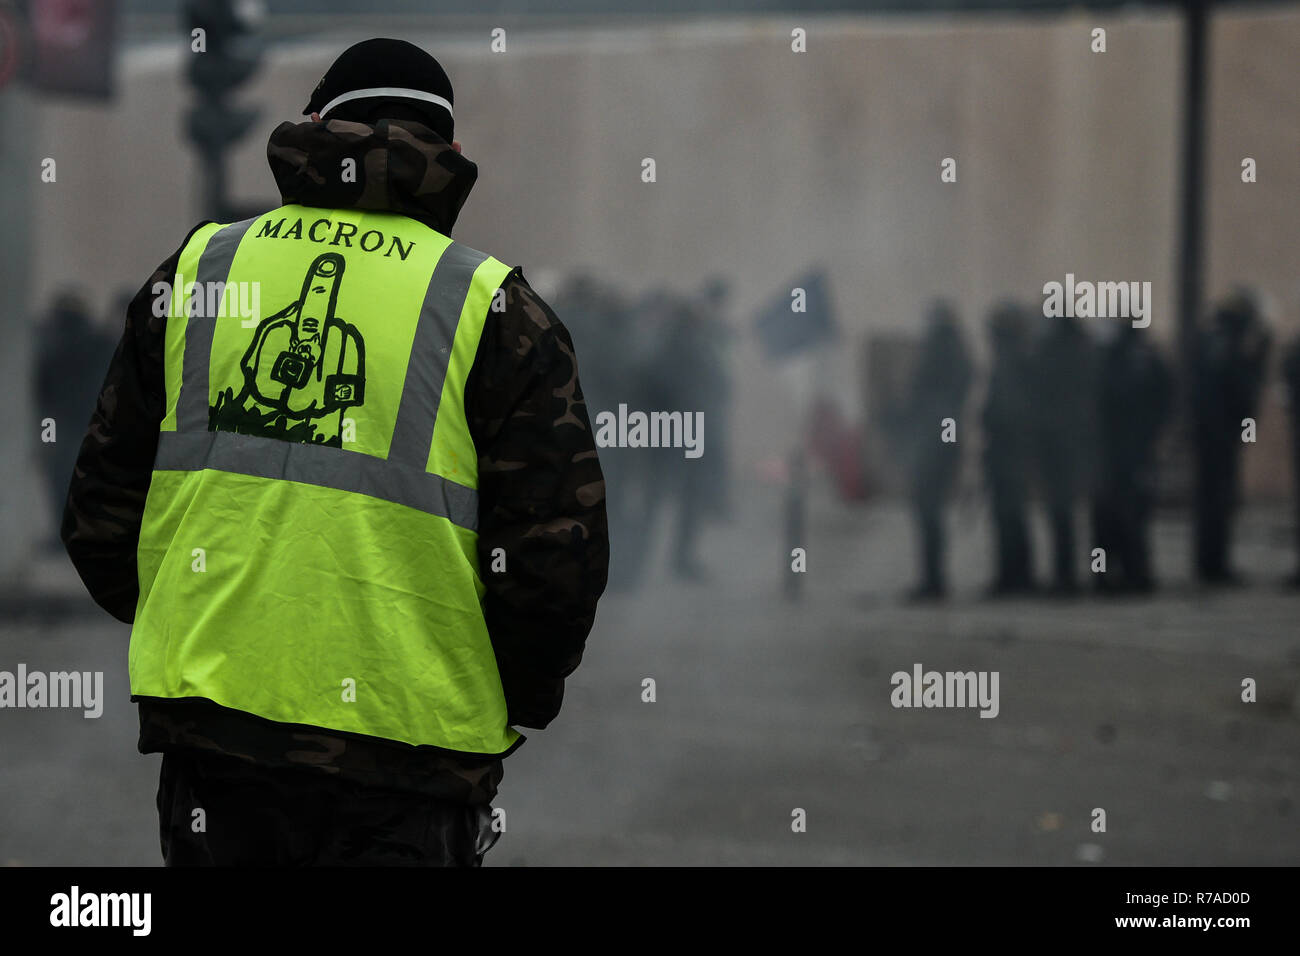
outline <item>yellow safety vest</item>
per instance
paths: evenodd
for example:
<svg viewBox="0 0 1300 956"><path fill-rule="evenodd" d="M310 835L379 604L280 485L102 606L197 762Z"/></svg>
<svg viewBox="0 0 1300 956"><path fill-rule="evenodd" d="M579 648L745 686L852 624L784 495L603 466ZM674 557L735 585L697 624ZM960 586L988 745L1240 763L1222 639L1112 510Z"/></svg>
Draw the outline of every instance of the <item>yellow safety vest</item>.
<svg viewBox="0 0 1300 956"><path fill-rule="evenodd" d="M166 320L166 409L139 542L139 598L129 652L132 697L201 698L264 718L475 754L504 754L522 738L512 729L482 609L483 586L477 554L477 457L465 416L464 393L489 308L510 267L403 215L287 205L248 221L199 228L180 255Z"/></svg>

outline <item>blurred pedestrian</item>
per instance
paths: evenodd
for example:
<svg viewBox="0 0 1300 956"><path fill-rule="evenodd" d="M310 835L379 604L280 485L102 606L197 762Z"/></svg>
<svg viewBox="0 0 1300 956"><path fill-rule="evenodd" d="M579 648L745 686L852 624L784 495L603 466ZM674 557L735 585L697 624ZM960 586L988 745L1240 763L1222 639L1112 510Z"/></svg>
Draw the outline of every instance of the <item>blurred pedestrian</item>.
<svg viewBox="0 0 1300 956"><path fill-rule="evenodd" d="M733 512L733 478L731 456L731 405L733 394L731 363L733 334L728 315L732 286L724 276L716 274L706 279L698 295L699 341L701 353L699 365L705 377L700 393L700 406L708 432L708 444L696 479L699 486L701 511L707 523L728 520Z"/></svg>
<svg viewBox="0 0 1300 956"><path fill-rule="evenodd" d="M617 412L620 402L638 409L641 398L637 386L642 370L638 355L633 303L613 285L582 271L572 274L561 287L556 300L556 311L565 316L565 322L582 346L584 367L583 389L591 420L603 411ZM612 590L628 589L639 566L642 546L638 517L641 491L636 450L611 446L600 449L600 460L605 480L610 549L609 585Z"/></svg>
<svg viewBox="0 0 1300 956"><path fill-rule="evenodd" d="M1028 593L1034 590L1032 550L1027 516L1030 468L1032 464L1033 378L1028 338L1028 312L1017 303L1003 302L993 309L989 322L993 362L982 415L985 481L989 492L995 533L996 575L988 594L995 597Z"/></svg>
<svg viewBox="0 0 1300 956"><path fill-rule="evenodd" d="M730 387L719 330L706 306L699 298L663 291L652 300L653 313L645 317L656 341L643 372L642 388L646 411L680 413L681 419L703 413L705 443L700 457L687 458L682 448L666 447L634 449L642 479L642 495L635 538L639 551L639 563L631 570L638 581L648 572L647 562L661 523L668 531L670 571L680 579L702 584L712 578L699 553L699 538L704 525L717 501L719 472L712 460L711 436L719 430L709 422L725 405Z"/></svg>
<svg viewBox="0 0 1300 956"><path fill-rule="evenodd" d="M962 457L958 429L965 430L963 411L973 379L973 365L957 315L951 303L942 299L930 304L920 349L893 426L895 447L906 475L919 545L919 580L909 597L916 601L943 597L947 592L945 510L959 475ZM945 425L945 419L953 419L951 433Z"/></svg>
<svg viewBox="0 0 1300 956"><path fill-rule="evenodd" d="M1090 474L1095 462L1094 433L1095 406L1093 342L1076 317L1048 316L1033 349L1032 364L1034 388L1032 405L1034 417L1033 450L1039 495L1047 516L1052 548L1052 594L1073 595L1078 588L1077 569L1076 507L1090 486Z"/></svg>
<svg viewBox="0 0 1300 956"><path fill-rule="evenodd" d="M41 468L51 521L47 546L53 550L62 550L58 532L81 437L95 410L96 399L115 341L91 320L88 306L78 291L66 290L58 293L36 331L36 362L34 396L38 417L54 421L54 441L41 444Z"/></svg>
<svg viewBox="0 0 1300 956"><path fill-rule="evenodd" d="M1289 346L1283 360L1282 373L1288 399L1295 524L1296 569L1291 580L1293 586L1300 587L1300 335Z"/></svg>
<svg viewBox="0 0 1300 956"><path fill-rule="evenodd" d="M1144 330L1133 327L1130 321L1121 321L1108 329L1108 340L1101 346L1098 365L1097 416L1098 453L1092 514L1093 546L1104 550L1105 571L1095 577L1097 589L1103 593L1150 592L1156 585L1151 561L1150 526L1157 488L1156 445L1172 408L1172 380L1168 367Z"/></svg>
<svg viewBox="0 0 1300 956"><path fill-rule="evenodd" d="M1270 338L1253 295L1245 290L1236 290L1215 308L1209 327L1198 336L1195 355L1193 409L1196 468L1195 511L1195 561L1198 578L1207 584L1235 584L1240 580L1231 566L1232 523L1240 497L1240 465L1244 420L1254 417L1261 388Z"/></svg>
<svg viewBox="0 0 1300 956"><path fill-rule="evenodd" d="M613 483L617 486L612 495L615 553L610 566L610 585L614 590L630 591L641 587L649 571L651 553L658 536L653 533L664 502L674 500L678 489L671 483L679 479L672 449L632 447L612 449ZM664 342L673 323L675 297L666 285L655 286L630 302L624 312L626 331L616 366L622 373L619 380L610 382L603 404L592 408L617 414L620 405L638 411L665 410L680 397L676 373L663 367Z"/></svg>

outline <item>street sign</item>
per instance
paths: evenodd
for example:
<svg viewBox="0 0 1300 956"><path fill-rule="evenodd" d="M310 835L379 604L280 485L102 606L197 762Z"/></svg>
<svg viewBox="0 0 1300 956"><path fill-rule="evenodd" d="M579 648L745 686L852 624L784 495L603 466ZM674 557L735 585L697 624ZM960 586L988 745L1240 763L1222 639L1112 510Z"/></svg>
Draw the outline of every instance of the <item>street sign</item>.
<svg viewBox="0 0 1300 956"><path fill-rule="evenodd" d="M28 7L31 49L29 76L31 87L42 92L102 99L111 99L116 35L116 0L30 0Z"/></svg>

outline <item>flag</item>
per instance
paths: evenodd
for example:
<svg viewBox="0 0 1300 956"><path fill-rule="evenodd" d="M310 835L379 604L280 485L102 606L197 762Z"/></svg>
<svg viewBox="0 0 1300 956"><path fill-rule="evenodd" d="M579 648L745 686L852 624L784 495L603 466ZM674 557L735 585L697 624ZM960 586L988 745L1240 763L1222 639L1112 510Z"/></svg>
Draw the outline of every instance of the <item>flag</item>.
<svg viewBox="0 0 1300 956"><path fill-rule="evenodd" d="M822 342L834 339L837 335L829 293L828 281L824 268L814 268L780 289L771 300L759 310L755 323L755 329L769 359L784 359L798 354Z"/></svg>

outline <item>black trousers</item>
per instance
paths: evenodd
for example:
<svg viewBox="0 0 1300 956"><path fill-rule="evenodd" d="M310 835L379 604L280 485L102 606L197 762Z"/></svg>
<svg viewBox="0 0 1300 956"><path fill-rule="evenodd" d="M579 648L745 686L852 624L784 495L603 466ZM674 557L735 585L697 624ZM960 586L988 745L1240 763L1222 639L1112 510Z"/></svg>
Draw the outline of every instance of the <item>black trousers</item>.
<svg viewBox="0 0 1300 956"><path fill-rule="evenodd" d="M1155 585L1151 558L1150 531L1154 495L1140 484L1122 476L1109 481L1100 489L1094 502L1092 518L1093 545L1106 551L1108 568L1107 573L1096 580L1106 590L1151 590Z"/></svg>
<svg viewBox="0 0 1300 956"><path fill-rule="evenodd" d="M1221 444L1198 450L1198 469L1195 493L1195 534L1196 568L1199 577L1206 582L1231 577L1230 555L1234 515L1240 483L1238 452L1241 443Z"/></svg>
<svg viewBox="0 0 1300 956"><path fill-rule="evenodd" d="M997 575L994 586L997 590L1017 590L1031 588L1033 584L1033 560L1024 490L1018 485L1007 487L995 482L992 488L992 507L996 538Z"/></svg>
<svg viewBox="0 0 1300 956"><path fill-rule="evenodd" d="M920 591L944 592L946 588L945 565L946 544L944 520L944 503L942 499L914 498L913 503L914 518L920 543L919 555L920 565Z"/></svg>
<svg viewBox="0 0 1300 956"><path fill-rule="evenodd" d="M1077 582L1077 563L1074 503L1073 499L1048 497L1045 502L1045 508L1051 533L1053 557L1053 582L1056 587L1066 589L1074 587Z"/></svg>
<svg viewBox="0 0 1300 956"><path fill-rule="evenodd" d="M163 860L169 866L478 866L498 835L491 829L491 808L441 802L418 794L374 788L314 771L261 767L228 755L187 750L164 753L157 800Z"/></svg>

